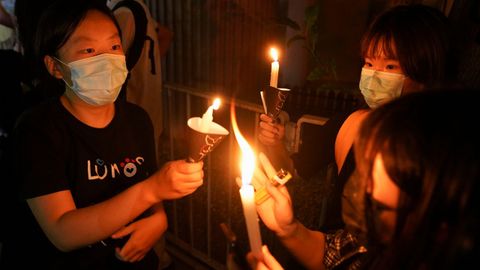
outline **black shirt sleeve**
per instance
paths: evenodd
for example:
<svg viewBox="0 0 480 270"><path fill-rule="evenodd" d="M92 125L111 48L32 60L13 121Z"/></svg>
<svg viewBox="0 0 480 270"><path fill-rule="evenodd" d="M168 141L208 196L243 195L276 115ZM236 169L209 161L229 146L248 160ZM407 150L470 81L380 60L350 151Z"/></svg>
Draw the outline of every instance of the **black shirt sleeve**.
<svg viewBox="0 0 480 270"><path fill-rule="evenodd" d="M19 179L20 195L26 199L68 189L68 184L65 172L65 153L68 143L64 141L66 137L61 135L62 129L55 120L55 115L50 114L50 111L41 109L28 112L21 117L18 122L14 132L14 147L15 151L14 155L16 167L15 170Z"/></svg>

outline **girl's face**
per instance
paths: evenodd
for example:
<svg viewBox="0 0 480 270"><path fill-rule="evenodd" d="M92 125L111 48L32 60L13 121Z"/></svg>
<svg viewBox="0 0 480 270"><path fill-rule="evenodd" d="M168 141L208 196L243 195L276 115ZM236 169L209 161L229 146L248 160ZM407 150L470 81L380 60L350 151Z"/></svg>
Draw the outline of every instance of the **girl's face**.
<svg viewBox="0 0 480 270"><path fill-rule="evenodd" d="M64 45L58 50L58 56L62 61L66 63L106 53L123 55L121 40L117 29L111 18L96 10L91 10L86 15L84 19L80 22L78 26Z"/></svg>
<svg viewBox="0 0 480 270"><path fill-rule="evenodd" d="M394 231L396 222L398 202L400 191L399 187L395 184L386 172L381 154L377 154L374 161L372 175L372 186L367 187L367 192L368 192L372 203L374 216L377 220L376 221L378 230L377 233L382 243L388 243L392 238Z"/></svg>
<svg viewBox="0 0 480 270"><path fill-rule="evenodd" d="M392 44L393 48L392 49L394 54L393 58L392 56L388 57L386 53L386 49L381 45L384 43L380 43L376 51L373 55L364 57L364 64L363 68L379 71L385 72L402 74L406 76L402 90L402 95L409 93L418 91L423 89L423 85L420 84L414 81L407 76L402 68L398 59L396 56L396 49L394 44ZM371 52L370 48L367 52Z"/></svg>

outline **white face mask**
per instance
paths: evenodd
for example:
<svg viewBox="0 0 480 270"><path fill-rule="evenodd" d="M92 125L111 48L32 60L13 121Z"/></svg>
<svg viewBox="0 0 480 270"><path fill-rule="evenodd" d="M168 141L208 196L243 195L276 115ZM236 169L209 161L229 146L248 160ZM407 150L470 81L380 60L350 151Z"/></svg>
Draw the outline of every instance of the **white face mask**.
<svg viewBox="0 0 480 270"><path fill-rule="evenodd" d="M70 69L70 78L72 85L63 79L69 88L80 98L87 103L94 106L99 106L111 103L115 101L128 74L124 55L108 54L101 54L99 55L74 61L66 64L56 58L55 59Z"/></svg>
<svg viewBox="0 0 480 270"><path fill-rule="evenodd" d="M370 108L375 108L389 101L399 97L401 95L404 82L405 78L405 75L397 73L393 73L378 71L370 69L362 68L361 77L359 85L361 92L364 97L366 102Z"/></svg>

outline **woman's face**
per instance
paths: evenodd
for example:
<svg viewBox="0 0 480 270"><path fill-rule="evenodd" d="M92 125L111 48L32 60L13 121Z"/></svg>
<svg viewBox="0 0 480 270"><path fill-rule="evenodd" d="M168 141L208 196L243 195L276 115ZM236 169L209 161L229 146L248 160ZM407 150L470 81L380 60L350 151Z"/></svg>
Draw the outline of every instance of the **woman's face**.
<svg viewBox="0 0 480 270"><path fill-rule="evenodd" d="M84 19L80 22L78 26L64 45L58 50L58 55L61 60L66 63L106 53L123 55L121 40L117 29L113 21L106 15L96 10L91 10L86 15Z"/></svg>
<svg viewBox="0 0 480 270"><path fill-rule="evenodd" d="M386 172L381 154L377 154L374 161L372 175L372 186L367 188L367 192L370 193L373 208L374 217L378 226L378 235L382 243L388 243L391 239L393 235L396 222L398 202L400 191L399 187L395 184Z"/></svg>

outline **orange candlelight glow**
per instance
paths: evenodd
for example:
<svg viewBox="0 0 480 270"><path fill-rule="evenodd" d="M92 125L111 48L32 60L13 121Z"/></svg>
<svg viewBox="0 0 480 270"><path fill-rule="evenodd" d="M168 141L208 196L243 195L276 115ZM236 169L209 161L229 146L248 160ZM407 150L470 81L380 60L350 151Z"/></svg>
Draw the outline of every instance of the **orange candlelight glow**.
<svg viewBox="0 0 480 270"><path fill-rule="evenodd" d="M235 111L233 101L232 103L231 112L231 116L232 126L234 133L236 139L240 147L242 154L241 165L242 185L249 185L252 179L255 167L255 157L254 153L252 149L241 133L239 129L237 124Z"/></svg>
<svg viewBox="0 0 480 270"><path fill-rule="evenodd" d="M273 48L270 49L270 54L273 60L274 61L278 61L278 53L277 49Z"/></svg>
<svg viewBox="0 0 480 270"><path fill-rule="evenodd" d="M273 61L271 65L271 71L270 82L270 86L274 87L278 87L278 83L279 67L278 56L278 52L275 48L271 48L270 50L270 54L272 57Z"/></svg>
<svg viewBox="0 0 480 270"><path fill-rule="evenodd" d="M218 110L221 104L221 102L220 98L216 98L213 103L213 108L214 110Z"/></svg>

